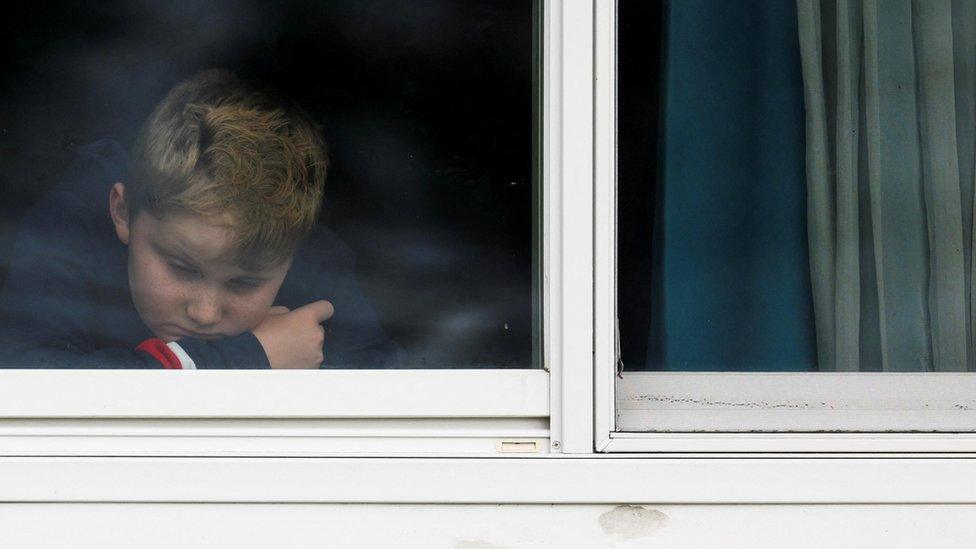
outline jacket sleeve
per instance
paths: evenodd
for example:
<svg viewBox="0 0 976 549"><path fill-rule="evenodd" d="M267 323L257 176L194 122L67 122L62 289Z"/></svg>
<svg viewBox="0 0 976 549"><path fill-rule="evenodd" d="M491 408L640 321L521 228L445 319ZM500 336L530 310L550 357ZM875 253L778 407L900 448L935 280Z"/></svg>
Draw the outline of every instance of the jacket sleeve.
<svg viewBox="0 0 976 549"><path fill-rule="evenodd" d="M167 344L157 339L146 340L134 349L112 348L84 349L50 337L42 338L21 337L9 345L5 345L0 363L0 368L73 369L266 369L270 367L263 350L254 335L248 332L235 337L215 341L183 340Z"/></svg>
<svg viewBox="0 0 976 549"><path fill-rule="evenodd" d="M401 350L385 333L371 304L362 291L355 277L355 262L353 254L340 239L322 226L318 233L305 244L305 250L296 256L296 262L301 262L305 267L298 270L293 266L292 280L286 281L288 289L280 294L279 303L293 309L318 300L329 300L334 306L334 315L325 323L324 360L322 368L335 369L389 369L402 367Z"/></svg>
<svg viewBox="0 0 976 549"><path fill-rule="evenodd" d="M252 332L247 332L234 337L209 341L190 339L183 339L167 343L157 338L148 339L137 346L135 350L155 359L163 369L268 369L270 365L262 346Z"/></svg>

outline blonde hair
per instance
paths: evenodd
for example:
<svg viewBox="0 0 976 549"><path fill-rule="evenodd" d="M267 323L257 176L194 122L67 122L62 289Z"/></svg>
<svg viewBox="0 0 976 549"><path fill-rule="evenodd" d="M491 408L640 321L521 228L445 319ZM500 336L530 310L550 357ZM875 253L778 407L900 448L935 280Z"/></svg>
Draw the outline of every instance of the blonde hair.
<svg viewBox="0 0 976 549"><path fill-rule="evenodd" d="M126 184L130 217L144 210L160 218L169 213L193 213L209 217L221 216L229 219L236 262L254 271L287 260L311 231L321 207L328 162L327 152L317 124L297 104L255 82L240 79L226 70L206 70L177 85L156 107L136 139Z"/></svg>

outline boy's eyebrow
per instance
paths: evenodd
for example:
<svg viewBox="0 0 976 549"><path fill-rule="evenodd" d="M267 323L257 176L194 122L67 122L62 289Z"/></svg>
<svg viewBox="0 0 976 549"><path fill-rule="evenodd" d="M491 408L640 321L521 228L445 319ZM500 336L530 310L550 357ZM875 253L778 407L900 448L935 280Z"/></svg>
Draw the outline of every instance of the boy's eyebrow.
<svg viewBox="0 0 976 549"><path fill-rule="evenodd" d="M152 240L153 245L155 245L158 251L165 255L169 255L196 265L204 265L210 260L206 258L199 258L191 251L191 247L187 246L185 242L177 236L176 238L165 239L161 241L159 240Z"/></svg>
<svg viewBox="0 0 976 549"><path fill-rule="evenodd" d="M185 250L186 249L178 244L174 249L167 245L153 240L151 243L158 253L189 263L196 264L196 260Z"/></svg>
<svg viewBox="0 0 976 549"><path fill-rule="evenodd" d="M188 263L190 266L195 267L206 262L197 261L181 242L163 243L153 240L151 243L155 250L162 255ZM263 273L237 265L245 273L231 277L234 280L243 280L261 283L266 282L272 279L273 275Z"/></svg>

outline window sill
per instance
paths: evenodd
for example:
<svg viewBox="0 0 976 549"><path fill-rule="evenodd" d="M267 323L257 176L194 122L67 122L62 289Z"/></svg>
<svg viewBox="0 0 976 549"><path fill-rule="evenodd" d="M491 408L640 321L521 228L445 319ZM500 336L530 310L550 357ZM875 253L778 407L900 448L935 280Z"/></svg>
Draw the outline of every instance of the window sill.
<svg viewBox="0 0 976 549"><path fill-rule="evenodd" d="M634 456L578 457L552 455L503 459L479 458L82 458L0 457L0 502L212 502L369 503L760 503L772 504L901 503L976 503L976 458L972 455L956 457L843 458L785 457L751 458L687 458Z"/></svg>
<svg viewBox="0 0 976 549"><path fill-rule="evenodd" d="M869 455L893 457L908 454L935 454L952 455L970 453L976 454L976 434L972 433L863 433L611 433L609 438L599 444L598 451L608 453L634 453L723 455L736 454L802 454L823 456L842 455Z"/></svg>
<svg viewBox="0 0 976 549"><path fill-rule="evenodd" d="M438 417L487 418L549 417L549 374L541 370L402 370L230 371L32 370L0 370L0 418L434 418Z"/></svg>

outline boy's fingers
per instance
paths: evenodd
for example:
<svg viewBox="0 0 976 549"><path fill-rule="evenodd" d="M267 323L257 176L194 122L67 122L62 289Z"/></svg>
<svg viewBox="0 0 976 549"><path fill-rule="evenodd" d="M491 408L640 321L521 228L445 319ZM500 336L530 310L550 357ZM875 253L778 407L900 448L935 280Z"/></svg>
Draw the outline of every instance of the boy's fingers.
<svg viewBox="0 0 976 549"><path fill-rule="evenodd" d="M332 317L334 313L334 306L328 301L321 300L311 303L295 310L295 312L302 311L309 311L316 319L316 321L320 323Z"/></svg>
<svg viewBox="0 0 976 549"><path fill-rule="evenodd" d="M284 306L272 306L267 313L270 315L280 315L285 314L291 312L288 308Z"/></svg>

